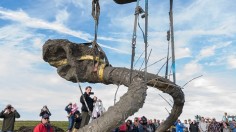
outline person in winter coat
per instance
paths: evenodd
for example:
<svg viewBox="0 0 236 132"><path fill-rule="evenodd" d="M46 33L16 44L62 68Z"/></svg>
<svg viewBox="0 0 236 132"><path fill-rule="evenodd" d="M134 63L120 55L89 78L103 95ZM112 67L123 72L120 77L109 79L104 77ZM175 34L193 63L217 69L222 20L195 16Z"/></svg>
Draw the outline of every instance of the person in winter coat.
<svg viewBox="0 0 236 132"><path fill-rule="evenodd" d="M75 113L74 111L74 123L75 121L73 132L78 132L78 131L80 127L82 118L81 119L81 114L79 110L78 109Z"/></svg>
<svg viewBox="0 0 236 132"><path fill-rule="evenodd" d="M67 115L68 119L68 123L70 123L68 125L67 132L71 132L73 127L74 121L74 115L72 114L71 116L72 108L72 103L69 103L65 108L66 113L67 111L68 117Z"/></svg>
<svg viewBox="0 0 236 132"><path fill-rule="evenodd" d="M71 112L68 114L68 117L73 116L71 115L75 115L74 114L78 109L78 107L76 103L75 102L72 106Z"/></svg>
<svg viewBox="0 0 236 132"><path fill-rule="evenodd" d="M46 105L44 105L40 112L39 116L41 116L41 117L45 114L49 114L47 115L51 116L51 113Z"/></svg>
<svg viewBox="0 0 236 132"><path fill-rule="evenodd" d="M39 124L35 127L33 132L54 132L52 127L51 126L49 122L49 115L47 114L45 114L42 116L41 123Z"/></svg>
<svg viewBox="0 0 236 132"><path fill-rule="evenodd" d="M208 127L206 122L205 121L204 117L201 117L201 121L199 123L199 128L200 132L207 132L208 131Z"/></svg>
<svg viewBox="0 0 236 132"><path fill-rule="evenodd" d="M13 132L14 130L15 117L16 118L20 118L20 114L9 104L10 105L7 105L5 109L1 111L3 112L0 113L0 118L3 118L2 131L5 132Z"/></svg>
<svg viewBox="0 0 236 132"><path fill-rule="evenodd" d="M176 123L175 124L176 128L176 132L183 132L183 131L185 127L183 123L180 123L182 122L178 119Z"/></svg>
<svg viewBox="0 0 236 132"><path fill-rule="evenodd" d="M230 124L230 129L231 127L232 132L236 132L236 123L234 119Z"/></svg>
<svg viewBox="0 0 236 132"><path fill-rule="evenodd" d="M190 132L199 132L199 128L198 125L194 119L193 121L190 125L190 129L189 127Z"/></svg>
<svg viewBox="0 0 236 132"><path fill-rule="evenodd" d="M94 102L96 102L97 97L95 95L92 99L90 96L91 95L94 93L90 91L92 91L92 87L88 86L85 89L85 91L83 95L81 95L80 100L80 101L82 104L82 109L81 107L82 115L81 113L82 117L81 126L80 126L81 128L88 124L93 110L93 106ZM86 102L88 106L88 107L87 109Z"/></svg>
<svg viewBox="0 0 236 132"><path fill-rule="evenodd" d="M213 118L211 123L209 124L208 128L208 132L221 132L221 128L220 123L215 120L215 118Z"/></svg>
<svg viewBox="0 0 236 132"><path fill-rule="evenodd" d="M222 130L224 130L221 132L231 132L230 127L227 122L222 122L222 128L223 126Z"/></svg>
<svg viewBox="0 0 236 132"><path fill-rule="evenodd" d="M104 108L101 100L99 99L94 99L97 100L94 104L94 106L92 114L92 119L95 119L99 117L104 114L105 110L105 108Z"/></svg>

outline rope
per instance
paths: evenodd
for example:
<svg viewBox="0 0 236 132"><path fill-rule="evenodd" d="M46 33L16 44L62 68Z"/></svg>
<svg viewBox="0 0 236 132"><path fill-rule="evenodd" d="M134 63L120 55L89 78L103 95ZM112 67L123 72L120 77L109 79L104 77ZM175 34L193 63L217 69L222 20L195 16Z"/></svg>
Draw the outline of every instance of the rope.
<svg viewBox="0 0 236 132"><path fill-rule="evenodd" d="M82 98L83 98L85 104L88 111L88 113L91 117L92 115L92 113L89 108L85 98L81 87L78 79L77 75L75 75L77 82L78 85L81 93L82 94Z"/></svg>
<svg viewBox="0 0 236 132"><path fill-rule="evenodd" d="M203 76L204 75L199 75L201 76L198 76L190 80L182 86L182 89L190 82L194 80Z"/></svg>
<svg viewBox="0 0 236 132"><path fill-rule="evenodd" d="M121 78L123 74L124 70L123 69L120 75L120 79L121 81L119 83L114 96L114 106L116 102L117 91L118 92L120 86L124 79L123 77L121 80Z"/></svg>
<svg viewBox="0 0 236 132"><path fill-rule="evenodd" d="M94 40L92 43L93 53L93 64L95 67L94 61L95 63L95 56L98 54L100 56L99 50L97 48L97 40L98 24L100 12L100 9L99 0L93 0L92 3L92 15L94 19L95 23L95 27Z"/></svg>
<svg viewBox="0 0 236 132"><path fill-rule="evenodd" d="M105 53L102 49L98 44L97 41L98 27L99 21L100 11L100 7L99 0L93 0L92 3L92 16L94 19L95 23L95 27L94 40L92 43L93 53L93 63L95 67L95 64L94 63L96 58L95 58L98 54L98 57L100 57L100 53L101 51L104 55L105 59L105 63L108 64L109 64L109 62ZM100 63L99 61L98 64Z"/></svg>
<svg viewBox="0 0 236 132"><path fill-rule="evenodd" d="M100 9L99 0L93 0L92 3L92 15L95 21L95 41L97 38L97 32L98 24L100 13Z"/></svg>

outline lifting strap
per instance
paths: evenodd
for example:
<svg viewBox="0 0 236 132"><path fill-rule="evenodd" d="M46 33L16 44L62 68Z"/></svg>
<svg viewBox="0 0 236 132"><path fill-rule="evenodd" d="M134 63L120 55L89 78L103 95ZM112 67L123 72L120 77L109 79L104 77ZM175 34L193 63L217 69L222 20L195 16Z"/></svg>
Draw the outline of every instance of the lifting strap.
<svg viewBox="0 0 236 132"><path fill-rule="evenodd" d="M95 23L95 28L94 39L92 43L92 47L94 51L93 52L93 62L95 62L96 58L96 56L100 57L100 53L101 51L104 55L105 59L105 63L108 64L109 64L109 62L104 51L102 49L98 44L97 42L97 38L98 26L100 13L100 9L99 0L92 0L92 15L94 19ZM94 65L95 67L95 64Z"/></svg>
<svg viewBox="0 0 236 132"><path fill-rule="evenodd" d="M133 2L136 2L138 0L114 0L115 3L120 4L125 4Z"/></svg>

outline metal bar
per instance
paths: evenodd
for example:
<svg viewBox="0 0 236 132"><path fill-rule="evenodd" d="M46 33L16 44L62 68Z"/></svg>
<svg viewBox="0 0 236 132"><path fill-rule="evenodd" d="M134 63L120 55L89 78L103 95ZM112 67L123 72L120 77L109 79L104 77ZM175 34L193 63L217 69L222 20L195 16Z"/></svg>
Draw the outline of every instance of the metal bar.
<svg viewBox="0 0 236 132"><path fill-rule="evenodd" d="M174 35L173 20L173 11L172 13L173 0L170 0L170 9L169 16L170 20L171 32L171 41L172 55L172 66L173 78L173 82L176 83L176 78L175 71L176 73L175 68L175 52L174 48L175 50L174 43Z"/></svg>
<svg viewBox="0 0 236 132"><path fill-rule="evenodd" d="M133 30L132 43L132 48L131 63L130 78L130 84L132 79L133 66L135 54L135 49L136 41L137 35L136 37L137 25L137 20L139 16L139 0L137 0L137 2L135 10L135 15L134 26Z"/></svg>
<svg viewBox="0 0 236 132"><path fill-rule="evenodd" d="M147 80L147 76L146 78L147 74L147 64L148 62L147 58L147 54L148 40L147 42L148 34L148 0L145 0L145 75L144 73L145 83Z"/></svg>
<svg viewBox="0 0 236 132"><path fill-rule="evenodd" d="M169 45L170 40L169 42L170 38L170 31L168 29L167 34L168 47L167 56L166 67L165 78L167 79L168 74L169 62L168 64L169 60L169 47L170 43Z"/></svg>

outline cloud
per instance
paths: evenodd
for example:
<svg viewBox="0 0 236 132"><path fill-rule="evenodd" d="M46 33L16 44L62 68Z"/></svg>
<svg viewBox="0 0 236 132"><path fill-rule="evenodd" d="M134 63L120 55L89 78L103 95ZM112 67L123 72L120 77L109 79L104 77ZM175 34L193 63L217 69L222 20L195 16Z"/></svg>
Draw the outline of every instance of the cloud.
<svg viewBox="0 0 236 132"><path fill-rule="evenodd" d="M213 47L206 48L200 51L200 56L202 57L206 57L211 56L215 54L215 46L211 46Z"/></svg>
<svg viewBox="0 0 236 132"><path fill-rule="evenodd" d="M176 59L184 58L187 57L191 57L191 52L189 48L185 47L186 48L177 48L175 52L176 54Z"/></svg>
<svg viewBox="0 0 236 132"><path fill-rule="evenodd" d="M59 38L63 35L69 38L73 38L89 41L93 39L94 26L91 16L91 1L71 0L67 1L61 0L47 2L43 7L45 3L41 2L40 6L27 5L29 9L16 5L16 9L9 7L11 4L5 5L1 5L0 10L1 27L0 30L0 48L1 52L0 57L0 74L2 87L0 107L2 108L9 103L13 104L20 113L23 120L39 120L38 114L42 106L47 104L52 113L52 120L67 120L64 108L68 102L77 102L81 108L79 98L81 94L78 88L78 84L69 82L61 78L57 75L56 70L43 61L41 50L43 42L53 36ZM181 119L193 119L195 114L211 117L216 117L221 121L221 116L225 111L232 114L235 110L235 103L231 101L235 94L234 84L235 80L235 76L232 71L236 68L235 46L234 42L236 28L235 25L235 2L230 1L218 0L212 2L208 0L203 1L197 0L190 2L176 1L174 8L174 19L177 78L178 85L182 86L186 82L199 75L204 76L190 82L183 89L186 100ZM107 48L106 51L108 57L113 66L130 67L131 36L133 32L134 12L135 4L118 5L111 1L101 1L101 13L99 27L99 34L98 38L102 46ZM169 20L168 15L169 5L168 1L152 1L150 8L148 43L149 43L148 51L153 50L149 62L149 65L166 56L167 50L166 32L169 27ZM165 119L168 115L166 108L170 111L171 107L158 95L159 93L168 100L172 100L170 96L163 93L153 88L148 88L147 95L144 106L130 118L144 115L150 118ZM110 106L114 105L114 96L117 86L113 85L94 84L82 83L82 90L86 85L91 85L96 96L102 100L106 109ZM139 28L137 33L136 60L142 52L144 47L142 35ZM162 60L153 66L148 68L148 72L155 73L164 64L166 60ZM121 86L116 97L117 101L127 91L127 87ZM47 14L42 14L41 10L50 10ZM144 20L140 18L140 23L143 28ZM14 92L14 98L8 98ZM144 59L142 55L140 63ZM205 108L200 110L195 108ZM91 21L92 25L87 21Z"/></svg>
<svg viewBox="0 0 236 132"><path fill-rule="evenodd" d="M65 10L60 10L56 16L56 22L54 23L62 24L67 21L68 21L69 13L64 9Z"/></svg>
<svg viewBox="0 0 236 132"><path fill-rule="evenodd" d="M215 55L215 50L219 49L224 48L230 45L232 42L224 42L222 43L216 44L212 46L208 47L203 47L199 54L200 58L210 57L211 56Z"/></svg>
<svg viewBox="0 0 236 132"><path fill-rule="evenodd" d="M14 11L4 9L6 10L0 10L1 18L4 19L15 21L20 23L27 27L39 29L47 29L54 30L58 32L67 34L78 37L84 40L89 41L89 38L91 38L91 35L85 33L79 32L78 32L71 30L64 26L60 23L56 22L53 23L47 22L43 20L35 18L30 17L22 10Z"/></svg>
<svg viewBox="0 0 236 132"><path fill-rule="evenodd" d="M191 112L187 112L189 111L193 112L193 113L201 115L205 117L215 117L220 121L222 116L224 112L227 112L232 114L235 109L232 103L224 103L227 102L231 102L231 101L235 94L235 91L225 88L228 87L232 87L234 79L233 78L229 78L227 79L222 77L221 79L217 74L209 74L207 75L203 75L203 77L197 79L186 85L185 90L184 88L186 103L184 109L184 111L182 115L186 117L186 113L187 115ZM197 107L203 108L205 108L199 111L199 109L193 109ZM223 76L228 73L221 73L221 76ZM230 85L225 86L226 83ZM214 105L216 104L222 104L220 105Z"/></svg>
<svg viewBox="0 0 236 132"><path fill-rule="evenodd" d="M235 69L236 67L236 56L234 55L229 56L227 58L227 62L228 64L230 69Z"/></svg>
<svg viewBox="0 0 236 132"><path fill-rule="evenodd" d="M203 69L202 65L196 62L192 61L193 62L190 62L184 65L183 69L181 69L181 72L177 73L177 75L178 79L183 80L190 80L189 78L194 76L198 76L199 74L200 73L201 73Z"/></svg>
<svg viewBox="0 0 236 132"><path fill-rule="evenodd" d="M30 17L22 10L17 11L13 11L5 9L1 9L3 10L0 10L0 18L4 19L9 20L15 21L20 23L27 27L39 29L47 29L57 31L57 32L66 34L77 37L86 41L91 42L92 38L93 38L90 34L79 31L74 31L64 26L61 22L66 20L67 19L63 18L65 20L60 20L62 19L61 17L63 16L59 15L57 17L57 21L52 23L39 19ZM101 47L107 48L118 52L127 54L128 53L121 50L99 43ZM64 11L64 15L68 16L69 15L65 12ZM60 11L59 13L61 13Z"/></svg>

